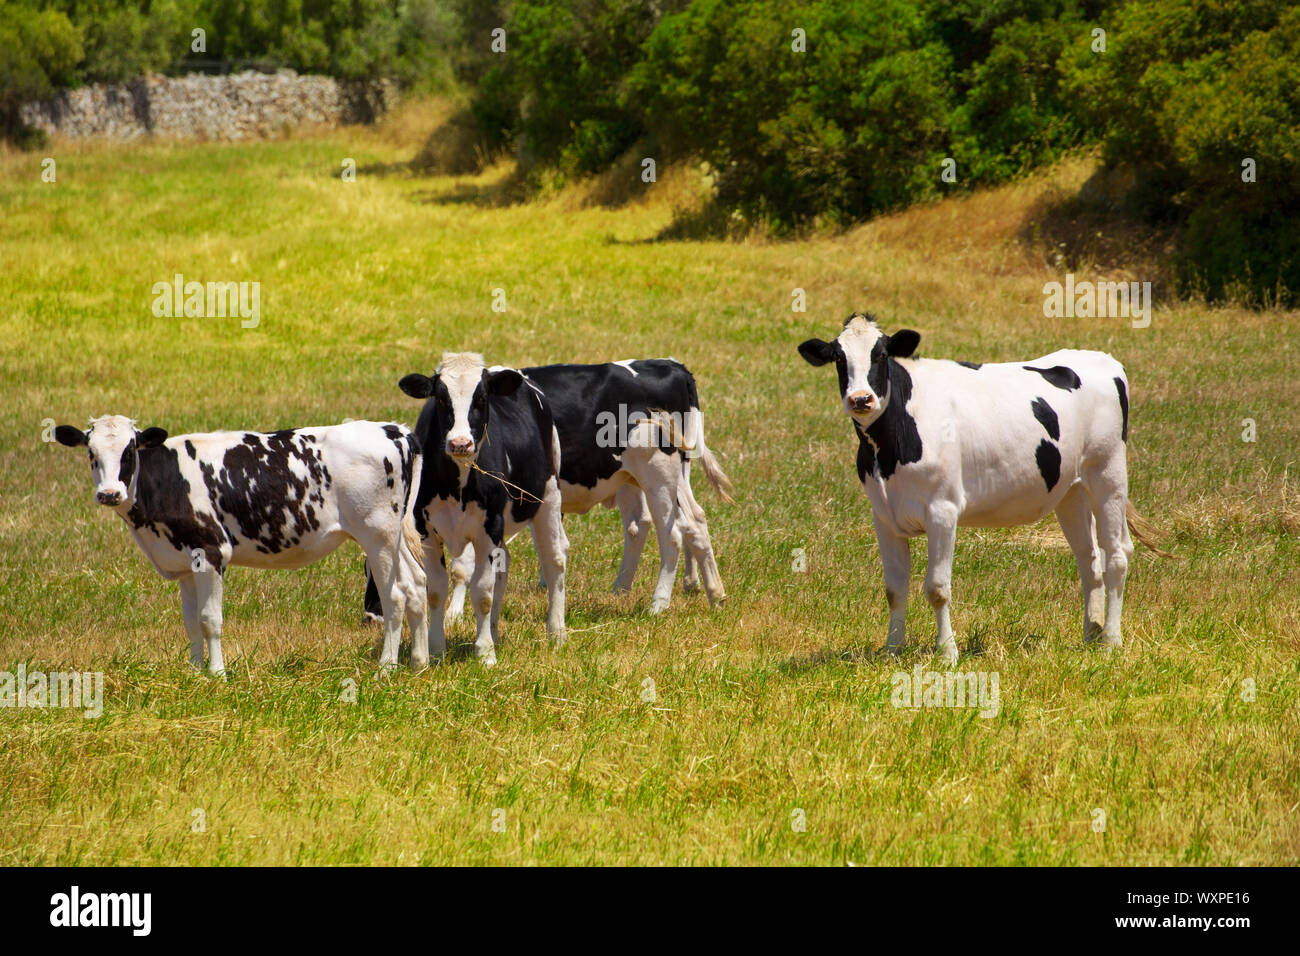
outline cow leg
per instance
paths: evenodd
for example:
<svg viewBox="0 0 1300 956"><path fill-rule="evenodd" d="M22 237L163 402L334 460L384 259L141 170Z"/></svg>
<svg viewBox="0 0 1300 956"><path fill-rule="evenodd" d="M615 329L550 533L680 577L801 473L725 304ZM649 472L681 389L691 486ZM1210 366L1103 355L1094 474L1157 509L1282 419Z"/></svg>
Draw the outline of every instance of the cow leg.
<svg viewBox="0 0 1300 956"><path fill-rule="evenodd" d="M426 578L428 637L428 649L432 659L442 659L446 650L446 638L444 624L444 612L449 584L449 580L442 543L437 535L431 533L424 539L424 567Z"/></svg>
<svg viewBox="0 0 1300 956"><path fill-rule="evenodd" d="M615 495L624 530L624 546L621 565L612 589L614 593L625 593L631 590L651 524L651 516L644 495L636 485L628 483L620 486Z"/></svg>
<svg viewBox="0 0 1300 956"><path fill-rule="evenodd" d="M1097 544L1095 533L1095 524L1091 504L1084 486L1076 483L1066 494L1056 509L1056 514L1063 532L1074 554L1082 587L1083 609L1083 634L1085 643L1094 642L1101 633L1105 602L1105 593L1103 585L1103 555Z"/></svg>
<svg viewBox="0 0 1300 956"><path fill-rule="evenodd" d="M476 655L482 666L489 667L496 665L495 645L491 627L491 616L494 600L495 571L492 556L498 546L483 534L475 543L475 565L469 581L469 596L476 620Z"/></svg>
<svg viewBox="0 0 1300 956"><path fill-rule="evenodd" d="M411 635L411 653L410 662L413 670L419 670L429 666L427 584L424 570L419 559L411 549L412 544L404 540L399 545L399 586L402 592L407 624Z"/></svg>
<svg viewBox="0 0 1300 956"><path fill-rule="evenodd" d="M400 644L402 617L405 610L403 596L400 589L398 565L399 558L396 549L404 546L400 540L395 542L379 540L366 540L363 545L367 555L367 562L375 581L383 611L384 640L379 662L380 669L393 669L397 667Z"/></svg>
<svg viewBox="0 0 1300 956"><path fill-rule="evenodd" d="M629 445L622 462L644 494L657 535L660 554L660 569L649 610L651 614L662 613L670 604L677 567L682 547L682 532L677 522L678 504L677 486L680 479L680 470L675 454L667 454L659 450L655 441L641 435L639 430L652 428L648 425L641 425L629 437Z"/></svg>
<svg viewBox="0 0 1300 956"><path fill-rule="evenodd" d="M221 636L223 620L223 578L221 572L210 568L208 570L193 572L192 577L194 581L200 626L207 644L209 673L215 676L224 676L224 663L221 646Z"/></svg>
<svg viewBox="0 0 1300 956"><path fill-rule="evenodd" d="M546 590L546 582L544 570L540 565L539 560L539 576L537 586L537 590ZM540 551L537 541L537 529L535 523L530 523L530 533L533 539L535 552L540 555Z"/></svg>
<svg viewBox="0 0 1300 956"><path fill-rule="evenodd" d="M1108 488L1104 494L1099 494L1093 499L1100 502L1093 513L1096 521L1098 543L1104 553L1103 579L1106 596L1105 618L1100 643L1107 651L1122 647L1121 620L1124 589L1128 566L1134 550L1126 523L1126 488L1122 484Z"/></svg>
<svg viewBox="0 0 1300 956"><path fill-rule="evenodd" d="M934 611L936 622L936 652L945 664L954 664L958 657L958 650L953 636L950 619L951 587L951 576L958 516L956 508L948 503L936 503L928 509L926 526L927 538L927 573L924 585L924 591Z"/></svg>
<svg viewBox="0 0 1300 956"><path fill-rule="evenodd" d="M684 594L693 594L697 592L700 586L698 565L695 554L691 548L687 547L683 556L683 584L682 589ZM690 489L689 481L690 473L688 460L683 469L683 483L686 487L689 496L693 501L693 493Z"/></svg>
<svg viewBox="0 0 1300 956"><path fill-rule="evenodd" d="M883 567L886 595L890 616L885 651L898 654L906 645L906 607L911 569L909 538L897 536L873 517Z"/></svg>
<svg viewBox="0 0 1300 956"><path fill-rule="evenodd" d="M490 630L494 645L500 645L502 641L499 629L499 617L508 583L508 576L510 561L510 555L507 547L504 543L493 551L491 556L494 569L494 576L493 597L490 618Z"/></svg>
<svg viewBox="0 0 1300 956"><path fill-rule="evenodd" d="M189 663L198 671L202 672L204 661L204 636L200 619L197 587L193 574L180 577L179 582L183 618L190 645Z"/></svg>
<svg viewBox="0 0 1300 956"><path fill-rule="evenodd" d="M548 606L547 629L554 647L562 646L566 639L565 613L566 609L566 572L569 543L562 523L562 504L558 484L554 477L548 480L542 503L533 519L534 538L548 592Z"/></svg>
<svg viewBox="0 0 1300 956"><path fill-rule="evenodd" d="M711 606L715 606L724 603L726 596L721 580L708 531L706 516L693 495L688 482L684 480L678 486L678 500L677 521L680 528L688 564L688 573L692 570L689 562L693 558L700 575Z"/></svg>
<svg viewBox="0 0 1300 956"><path fill-rule="evenodd" d="M444 618L447 625L453 625L463 614L468 579L475 568L474 548L472 543L467 543L461 554L453 559L450 574L452 588L450 602L445 610Z"/></svg>

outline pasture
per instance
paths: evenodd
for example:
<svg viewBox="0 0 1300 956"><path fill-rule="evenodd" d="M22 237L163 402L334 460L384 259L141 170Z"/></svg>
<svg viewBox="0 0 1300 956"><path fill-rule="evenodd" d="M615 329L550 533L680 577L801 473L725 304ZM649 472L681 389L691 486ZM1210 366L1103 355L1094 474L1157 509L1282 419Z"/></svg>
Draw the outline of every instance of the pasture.
<svg viewBox="0 0 1300 956"><path fill-rule="evenodd" d="M1300 316L1157 299L1149 329L1115 318L1044 318L1042 284L1063 274L1026 235L1024 216L1055 182L1035 180L890 216L844 234L792 241L657 238L694 193L687 171L667 171L653 189L614 182L637 166L530 203L511 204L504 167L471 178L413 177L400 168L417 145L398 119L376 130L343 130L257 144L53 148L58 182L41 182L39 155L0 154L0 371L0 671L103 671L103 716L58 709L0 709L0 864L1294 864L1300 860L1300 518L1296 368ZM42 441L44 419L75 424L111 412L181 432L326 424L352 417L413 422L419 406L396 389L402 374L431 371L443 349L472 349L506 365L674 355L696 374L709 443L736 485L736 505L726 505L696 476L729 599L724 610L678 592L667 614L648 615L656 560L649 544L631 596L609 594L623 542L616 511L569 517L568 646L548 647L532 542L517 538L498 667L484 671L467 655L473 627L462 620L444 666L380 678L362 617L362 553L352 544L303 572L230 571L225 590L226 683L191 674L176 588L156 575L119 520L94 506L85 454ZM1029 359L1064 346L1109 351L1125 365L1131 382L1130 495L1181 562L1138 548L1127 583L1122 654L1083 648L1074 560L1052 517L1028 529L958 531L952 617L964 671L997 672L1001 709L892 707L894 672L932 667L933 617L920 591L926 549L914 541L908 651L899 659L878 655L889 619L869 506L854 473L855 440L827 370L807 367L794 347L860 309L922 333L921 355L985 361ZM260 281L261 319L155 317L152 286L179 273L193 281ZM1084 159L1053 174L1078 183ZM807 313L791 311L793 289L806 290ZM339 178L344 158L357 160L356 182Z"/></svg>

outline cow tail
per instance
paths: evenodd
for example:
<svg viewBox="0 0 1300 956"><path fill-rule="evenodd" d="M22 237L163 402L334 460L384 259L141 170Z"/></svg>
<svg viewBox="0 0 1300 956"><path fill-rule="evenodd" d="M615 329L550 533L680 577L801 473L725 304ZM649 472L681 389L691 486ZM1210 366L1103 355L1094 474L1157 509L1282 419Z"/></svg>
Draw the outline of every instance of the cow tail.
<svg viewBox="0 0 1300 956"><path fill-rule="evenodd" d="M406 548L419 567L423 570L423 543L416 528L414 516L418 488L422 472L422 453L413 449L410 481L407 483L405 509L402 521L402 537Z"/></svg>
<svg viewBox="0 0 1300 956"><path fill-rule="evenodd" d="M703 439L703 431L701 426L698 446L701 460L706 476L724 502L731 504L735 503L733 496L734 486L728 477L723 471L715 456L706 446Z"/></svg>
<svg viewBox="0 0 1300 956"><path fill-rule="evenodd" d="M1127 524L1131 534L1147 548L1162 558L1181 560L1178 556L1159 547L1155 542L1158 532L1150 522L1136 511L1131 501L1126 501L1126 516Z"/></svg>

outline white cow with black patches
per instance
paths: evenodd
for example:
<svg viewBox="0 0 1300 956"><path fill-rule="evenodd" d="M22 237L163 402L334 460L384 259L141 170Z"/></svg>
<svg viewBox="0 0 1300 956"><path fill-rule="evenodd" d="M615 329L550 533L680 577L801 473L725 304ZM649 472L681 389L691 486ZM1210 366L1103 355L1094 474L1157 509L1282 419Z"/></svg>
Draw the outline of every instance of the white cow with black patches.
<svg viewBox="0 0 1300 956"><path fill-rule="evenodd" d="M93 419L87 431L63 424L54 430L57 441L71 447L87 446L97 503L124 519L138 545L165 579L178 581L192 665L202 669L206 642L209 672L222 675L223 575L229 566L292 569L315 563L351 537L361 546L378 581L386 628L380 666L396 667L403 615L412 633L412 667L428 664L425 582L411 510L422 457L412 431L398 424L366 422L264 433L224 432L168 436L162 428L137 429L134 421L121 415Z"/></svg>
<svg viewBox="0 0 1300 956"><path fill-rule="evenodd" d="M1126 449L1129 387L1123 367L1107 353L1063 350L1026 362L975 364L912 357L921 336L907 328L887 336L869 315L853 314L834 341L811 339L800 344L799 353L814 366L836 363L843 406L859 435L858 473L872 505L873 520L881 554L890 618L886 649L897 652L905 644L905 613L910 567L910 538L927 537L928 565L924 588L937 622L936 652L951 663L958 653L950 622L951 574L957 526L1003 527L1034 523L1053 510L1075 555L1083 590L1085 640L1118 649L1124 585L1132 550L1130 529L1151 548L1144 524L1127 500Z"/></svg>

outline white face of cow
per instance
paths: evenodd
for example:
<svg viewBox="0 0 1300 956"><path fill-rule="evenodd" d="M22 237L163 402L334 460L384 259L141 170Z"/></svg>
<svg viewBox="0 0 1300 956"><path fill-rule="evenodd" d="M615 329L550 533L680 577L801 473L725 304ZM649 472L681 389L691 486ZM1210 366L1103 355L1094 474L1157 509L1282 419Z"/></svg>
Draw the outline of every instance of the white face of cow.
<svg viewBox="0 0 1300 956"><path fill-rule="evenodd" d="M905 328L890 336L882 332L870 316L855 313L846 319L840 335L832 342L815 339L807 340L799 346L800 354L812 365L819 366L834 361L837 369L840 391L845 410L861 428L867 427L883 414L891 399L889 359L911 356L919 341L919 334Z"/></svg>
<svg viewBox="0 0 1300 956"><path fill-rule="evenodd" d="M510 368L486 369L482 356L476 353L444 353L441 363L432 378L416 373L404 377L398 385L407 394L417 398L427 398L434 402L438 432L444 436L442 450L459 465L468 467L476 461L486 434L490 411L490 396L507 396L513 393L523 381L522 373Z"/></svg>
<svg viewBox="0 0 1300 956"><path fill-rule="evenodd" d="M445 452L460 463L476 459L486 421L487 391L482 388L485 366L482 357L475 353L445 353L436 374L446 391L446 398L451 410L451 425L446 435ZM472 424L471 415L477 420ZM478 430L473 425L481 425Z"/></svg>
<svg viewBox="0 0 1300 956"><path fill-rule="evenodd" d="M134 421L123 416L110 415L91 420L89 429L85 432L72 426L60 425L55 429L55 437L61 443L70 447L87 446L94 484L96 502L107 507L130 507L134 501L139 468L139 449L160 445L168 434L161 428L151 428L139 432Z"/></svg>

